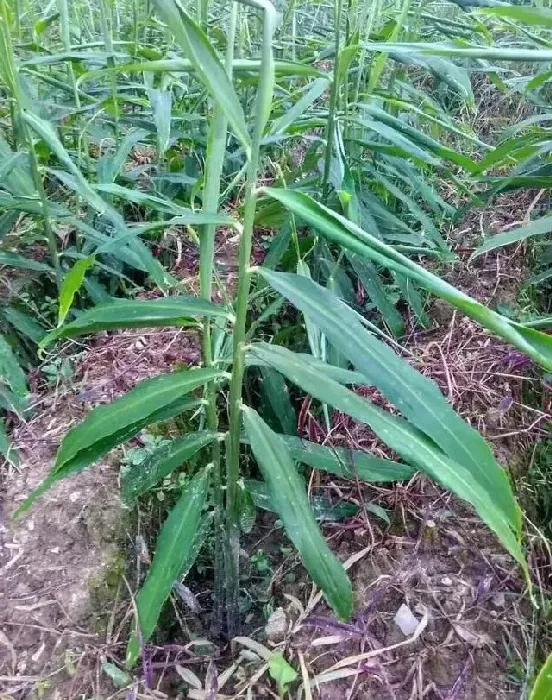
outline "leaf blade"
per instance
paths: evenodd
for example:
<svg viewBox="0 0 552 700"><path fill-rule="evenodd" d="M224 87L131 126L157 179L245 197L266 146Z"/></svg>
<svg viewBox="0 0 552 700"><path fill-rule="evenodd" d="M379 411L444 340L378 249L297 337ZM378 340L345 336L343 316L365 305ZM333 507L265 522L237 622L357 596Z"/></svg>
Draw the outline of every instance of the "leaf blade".
<svg viewBox="0 0 552 700"><path fill-rule="evenodd" d="M226 377L225 373L209 368L202 368L170 373L142 381L127 393L110 403L93 409L83 421L66 434L57 453L54 465L48 476L27 498L16 512L15 518L29 508L36 499L43 494L56 482L89 466L116 446L127 440L148 425L175 416L187 409L198 405L198 401L189 398L187 394L210 381L215 381Z"/></svg>
<svg viewBox="0 0 552 700"><path fill-rule="evenodd" d="M267 426L252 408L243 407L245 429L253 451L269 488L271 500L284 523L288 535L300 553L307 569L313 579L321 588L329 604L342 619L350 619L353 604L351 584L340 562L330 550L319 529L313 515L302 483L283 441Z"/></svg>
<svg viewBox="0 0 552 700"><path fill-rule="evenodd" d="M115 298L108 303L98 305L80 315L77 319L54 330L43 339L40 346L44 347L59 338L71 338L103 330L179 326L193 325L195 317L229 318L230 314L223 307L197 297L180 295L147 300L123 300Z"/></svg>
<svg viewBox="0 0 552 700"><path fill-rule="evenodd" d="M153 632L163 605L169 596L173 584L183 569L189 564L188 560L193 553L195 536L201 523L201 513L205 504L209 479L209 469L206 468L195 476L171 511L163 526L157 542L155 555L146 579L136 598L136 605L138 616L139 633L134 632L127 647L126 666L130 668L135 664L140 652L140 644L148 641Z"/></svg>
<svg viewBox="0 0 552 700"><path fill-rule="evenodd" d="M71 268L65 274L62 282L59 294L58 326L62 325L70 310L75 296L82 285L87 271L94 266L95 260L94 255L81 259L77 260Z"/></svg>
<svg viewBox="0 0 552 700"><path fill-rule="evenodd" d="M336 382L300 356L282 347L258 343L251 349L289 379L321 402L331 405L355 419L370 426L374 432L407 462L430 476L474 507L482 519L496 535L503 545L521 565L527 576L527 564L520 545L519 531L513 531L510 517L496 504L493 494L481 489L479 484L475 482L469 470L445 454L416 429L411 426L403 419L382 410Z"/></svg>
<svg viewBox="0 0 552 700"><path fill-rule="evenodd" d="M374 261L396 272L416 281L426 289L449 303L529 356L547 370L552 371L552 337L515 323L488 308L400 253L391 246L387 245L345 218L317 202L309 196L297 191L268 188L264 191L318 231L328 239L338 243L349 250Z"/></svg>
<svg viewBox="0 0 552 700"><path fill-rule="evenodd" d="M248 154L251 149L251 142L245 120L244 112L226 72L222 64L205 34L180 5L172 0L154 0L157 10L194 66L203 83L212 96L222 107L234 132L244 147Z"/></svg>
<svg viewBox="0 0 552 700"><path fill-rule="evenodd" d="M122 499L128 503L134 500L147 491L158 482L180 466L186 460L191 457L204 447L212 443L216 436L213 432L205 430L194 433L172 440L170 444L159 448L150 455L145 462L131 468L129 472L122 477Z"/></svg>
<svg viewBox="0 0 552 700"><path fill-rule="evenodd" d="M376 386L401 412L412 424L431 438L446 454L465 465L482 486L490 491L497 489L495 496L500 499L504 510L509 513L514 527L520 528L520 512L513 499L507 476L497 464L488 445L480 435L460 418L444 398L440 390L432 381L421 374L363 327L356 313L329 291L307 278L295 275L262 270L261 274L273 287L313 320L322 330L332 343L366 378L368 384Z"/></svg>

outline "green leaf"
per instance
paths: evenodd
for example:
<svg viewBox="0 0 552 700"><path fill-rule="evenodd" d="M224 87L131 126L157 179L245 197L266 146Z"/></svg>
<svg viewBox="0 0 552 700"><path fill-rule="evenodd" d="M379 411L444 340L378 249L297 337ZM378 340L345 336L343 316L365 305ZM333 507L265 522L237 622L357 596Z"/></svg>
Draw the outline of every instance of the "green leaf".
<svg viewBox="0 0 552 700"><path fill-rule="evenodd" d="M368 42L365 47L371 51L378 51L385 50L393 52L415 55L436 55L463 58L482 59L490 61L498 60L520 62L552 62L552 49L526 49L465 45L457 46L453 44L429 43L420 42L388 43Z"/></svg>
<svg viewBox="0 0 552 700"><path fill-rule="evenodd" d="M379 136L400 148L411 157L429 165L436 166L442 165L440 160L431 153L421 147L397 129L382 122L366 118L358 121L361 125L375 132ZM370 148L371 142L367 141L360 141Z"/></svg>
<svg viewBox="0 0 552 700"><path fill-rule="evenodd" d="M7 306L1 310L1 314L8 323L21 334L37 345L46 333L43 327L33 318L27 314L12 306Z"/></svg>
<svg viewBox="0 0 552 700"><path fill-rule="evenodd" d="M83 313L74 321L54 330L45 337L41 344L43 348L60 337L71 338L102 330L132 328L146 328L195 325L194 317L230 318L229 312L222 307L199 297L183 296L175 296L144 300L123 300L115 298L108 303L100 304Z"/></svg>
<svg viewBox="0 0 552 700"><path fill-rule="evenodd" d="M296 433L296 417L285 381L280 373L276 372L269 367L261 367L261 376L260 389L264 407L271 409L274 418L280 426L280 431L285 434L292 435Z"/></svg>
<svg viewBox="0 0 552 700"><path fill-rule="evenodd" d="M353 603L351 585L341 564L328 547L316 523L302 482L284 442L267 426L253 409L244 406L244 420L246 433L250 441L251 447L268 486L271 501L283 522L289 537L299 551L311 577L321 588L329 604L340 618L347 619L351 616Z"/></svg>
<svg viewBox="0 0 552 700"><path fill-rule="evenodd" d="M442 159L451 161L459 165L471 173L476 171L478 166L472 160L460 153L452 149L445 146L422 131L412 126L405 120L393 115L374 105L368 104L361 104L362 110L370 115L378 123L374 122L374 130L379 131L378 124L384 124L388 127L409 140L409 142L418 144L428 151Z"/></svg>
<svg viewBox="0 0 552 700"><path fill-rule="evenodd" d="M361 508L356 504L341 500L335 503L330 502L324 495L318 495L311 498L311 505L315 519L319 522L339 522L356 516Z"/></svg>
<svg viewBox="0 0 552 700"><path fill-rule="evenodd" d="M405 326L401 315L387 294L384 286L380 279L376 268L371 261L366 260L355 254L349 254L348 257L355 272L358 276L367 294L378 310L381 314L384 321L395 338L400 337L404 334Z"/></svg>
<svg viewBox="0 0 552 700"><path fill-rule="evenodd" d="M94 209L108 220L115 229L117 236L128 235L128 230L122 216L105 201L93 188L73 161L50 123L28 111L24 111L21 118L39 135L69 172L61 171L52 171L62 182L75 191ZM132 237L128 242L133 251L138 256L144 267L160 287L166 286L170 278L164 269L147 248L139 239Z"/></svg>
<svg viewBox="0 0 552 700"><path fill-rule="evenodd" d="M386 459L376 457L367 452L340 447L329 447L311 442L294 436L282 435L281 438L285 443L293 459L308 465L312 468L327 472L351 479L369 482L385 482L406 480L412 477L415 471L411 466ZM252 351L254 353L257 346L253 346Z"/></svg>
<svg viewBox="0 0 552 700"><path fill-rule="evenodd" d="M300 116L327 90L331 83L327 78L318 78L312 82L308 90L300 99L296 101L290 109L285 110L283 115L277 120L273 122L270 128L270 133L275 134L285 132L288 127Z"/></svg>
<svg viewBox="0 0 552 700"><path fill-rule="evenodd" d="M159 157L163 157L168 147L170 138L172 101L172 93L170 89L161 90L157 89L149 89L148 94L151 104L157 131L157 145Z"/></svg>
<svg viewBox="0 0 552 700"><path fill-rule="evenodd" d="M199 431L171 441L168 445L162 446L149 455L145 461L132 467L122 475L122 497L127 503L133 501L175 470L180 467L183 463L216 438L216 434L210 431Z"/></svg>
<svg viewBox="0 0 552 700"><path fill-rule="evenodd" d="M348 220L317 202L307 195L296 191L279 189L266 189L266 193L283 204L291 211L329 239L360 255L418 282L423 287L446 301L531 357L546 369L552 372L552 337L516 323L494 312L459 290Z"/></svg>
<svg viewBox="0 0 552 700"><path fill-rule="evenodd" d="M116 179L128 158L128 156L134 145L148 136L148 131L141 129L135 129L128 132L121 141L115 153L111 155L107 155L101 156L98 160L98 179L100 183L105 184L112 182Z"/></svg>
<svg viewBox="0 0 552 700"><path fill-rule="evenodd" d="M478 8L476 12L484 15L511 19L519 21L525 24L544 27L548 29L552 29L552 10L542 7L507 5L506 6Z"/></svg>
<svg viewBox="0 0 552 700"><path fill-rule="evenodd" d="M3 175L7 175L7 169L9 169L9 177L2 177L2 186L14 195L25 197L32 197L37 195L36 189L28 163L28 158L20 158L21 153L12 151L9 145L0 133L0 169Z"/></svg>
<svg viewBox="0 0 552 700"><path fill-rule="evenodd" d="M52 274L54 270L48 264L24 257L14 253L6 252L0 252L0 266L6 266L40 272L46 272Z"/></svg>
<svg viewBox="0 0 552 700"><path fill-rule="evenodd" d="M547 658L538 675L530 695L530 700L552 700L552 653Z"/></svg>
<svg viewBox="0 0 552 700"><path fill-rule="evenodd" d="M195 68L196 72L215 101L219 103L225 114L231 127L249 155L251 148L251 142L245 120L244 112L224 67L204 32L175 0L154 0L155 7Z"/></svg>
<svg viewBox="0 0 552 700"><path fill-rule="evenodd" d="M59 12L55 12L46 17L42 18L35 22L34 27L34 31L38 37L39 36L44 33L49 26L58 20L60 14Z"/></svg>
<svg viewBox="0 0 552 700"><path fill-rule="evenodd" d="M332 406L359 421L368 425L384 442L407 462L428 475L473 506L483 520L495 533L503 545L521 565L527 575L527 565L519 543L520 530L512 522L510 511L516 507L511 495L513 506L505 511L495 493L503 490L503 481L495 468L496 485L491 492L483 488L471 470L445 454L421 432L407 423L404 419L386 412L331 379L328 373L322 372L314 365L300 356L282 347L258 343L254 347L254 352L262 357L266 362L319 401Z"/></svg>
<svg viewBox="0 0 552 700"><path fill-rule="evenodd" d="M13 405L10 409L20 413L25 409L28 391L26 377L10 345L1 333L0 336L0 390L5 383L13 391Z"/></svg>
<svg viewBox="0 0 552 700"><path fill-rule="evenodd" d="M14 226L18 218L18 211L7 211L0 215L0 242L4 239Z"/></svg>
<svg viewBox="0 0 552 700"><path fill-rule="evenodd" d="M82 259L77 260L72 267L65 273L59 294L58 326L62 325L73 303L75 295L82 285L87 271L93 267L96 259L92 255Z"/></svg>
<svg viewBox="0 0 552 700"><path fill-rule="evenodd" d="M276 681L279 695L282 696L286 693L287 687L297 679L298 675L296 671L285 659L282 652L273 652L268 661L268 666L270 675L273 680Z"/></svg>
<svg viewBox="0 0 552 700"><path fill-rule="evenodd" d="M148 425L170 418L188 409L199 405L197 401L189 398L187 394L210 381L215 381L227 377L224 373L211 368L204 368L179 371L142 381L126 394L109 404L100 406L92 410L84 420L66 434L58 451L54 465L49 475L25 501L16 513L16 518L56 482L91 465L114 447L124 442Z"/></svg>
<svg viewBox="0 0 552 700"><path fill-rule="evenodd" d="M481 435L460 418L445 399L437 385L416 370L389 347L364 328L358 314L327 290L309 279L295 275L262 270L261 274L273 287L312 319L334 345L366 378L367 383L377 387L401 412L412 424L427 435L448 455L468 468L484 489L495 492L494 496L509 515L513 528L520 527L520 511L514 500L506 473L498 466L489 447Z"/></svg>
<svg viewBox="0 0 552 700"><path fill-rule="evenodd" d="M547 216L533 221L528 225L513 229L501 234L494 235L485 240L483 244L478 247L472 257L476 257L494 249L522 241L535 236L539 236L547 234L552 231L552 216Z"/></svg>
<svg viewBox="0 0 552 700"><path fill-rule="evenodd" d="M148 207L152 209L173 215L178 218L178 223L182 225L195 225L210 224L234 226L236 222L230 217L226 215L213 212L197 212L189 208L184 207L169 199L153 195L134 189L124 187L115 183L104 183L102 184L93 185L94 189L104 193L118 197L127 201ZM164 222L168 228L171 225L170 221Z"/></svg>
<svg viewBox="0 0 552 700"><path fill-rule="evenodd" d="M385 522L389 526L391 526L391 521L388 514L386 510L377 504L373 503L368 503L366 506L366 510L372 513Z"/></svg>
<svg viewBox="0 0 552 700"><path fill-rule="evenodd" d="M195 537L201 522L201 513L205 504L209 480L209 469L207 468L197 474L184 491L165 522L157 541L156 550L148 575L136 598L139 632L135 631L132 635L127 648L126 659L126 666L130 668L135 664L140 652L141 646L149 640L153 632L163 605L169 596L173 584L179 577L193 555Z"/></svg>
<svg viewBox="0 0 552 700"><path fill-rule="evenodd" d="M16 467L19 465L19 456L17 451L11 444L5 425L4 421L0 416L0 454L4 456L7 461Z"/></svg>

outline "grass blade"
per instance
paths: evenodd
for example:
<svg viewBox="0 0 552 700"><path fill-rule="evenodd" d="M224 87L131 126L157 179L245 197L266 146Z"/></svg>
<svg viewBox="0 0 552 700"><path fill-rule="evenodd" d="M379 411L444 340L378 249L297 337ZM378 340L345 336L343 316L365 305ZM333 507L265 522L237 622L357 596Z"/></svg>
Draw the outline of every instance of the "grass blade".
<svg viewBox="0 0 552 700"><path fill-rule="evenodd" d="M59 338L71 338L103 330L133 328L145 328L195 325L195 317L230 318L229 312L223 307L196 297L186 296L176 296L145 300L123 300L115 298L108 303L98 305L82 314L74 321L56 329L46 336L40 345L44 347Z"/></svg>
<svg viewBox="0 0 552 700"><path fill-rule="evenodd" d="M198 75L214 100L218 102L224 110L231 127L249 155L251 148L251 142L245 120L244 112L224 67L204 32L175 0L154 0L155 7L173 34L176 40L193 64Z"/></svg>
<svg viewBox="0 0 552 700"><path fill-rule="evenodd" d="M446 455L419 431L397 416L387 413L336 382L298 355L282 347L258 343L251 350L257 355L319 401L333 406L356 420L368 424L381 439L411 465L429 475L439 483L472 505L486 524L493 530L503 545L522 566L527 574L527 565L519 541L520 531L512 529L511 519L494 496L495 492L482 489L480 483L469 469ZM499 480L497 488L503 488Z"/></svg>
<svg viewBox="0 0 552 700"><path fill-rule="evenodd" d="M65 274L62 282L59 294L58 326L62 325L72 306L75 295L82 286L87 271L94 266L95 260L94 256L89 256L86 258L77 260L71 268Z"/></svg>
<svg viewBox="0 0 552 700"><path fill-rule="evenodd" d="M533 221L528 225L513 229L501 234L494 235L485 240L476 250L472 256L475 257L504 246L523 241L534 236L539 236L547 234L552 231L552 216L548 216L537 220Z"/></svg>
<svg viewBox="0 0 552 700"><path fill-rule="evenodd" d="M333 344L366 378L366 383L377 387L401 412L412 424L431 438L445 453L469 469L482 488L495 493L495 497L509 517L512 525L516 529L520 527L520 511L514 500L506 473L498 466L489 447L481 435L461 419L447 402L436 385L417 371L364 328L358 315L328 290L308 279L287 273L278 273L262 270L263 276L273 287L313 320Z"/></svg>
<svg viewBox="0 0 552 700"><path fill-rule="evenodd" d="M281 437L294 460L306 464L312 468L352 479L358 479L368 482L387 482L405 480L413 476L416 470L408 465L390 460L376 457L367 452L338 447L329 447L308 441L294 436L282 435Z"/></svg>

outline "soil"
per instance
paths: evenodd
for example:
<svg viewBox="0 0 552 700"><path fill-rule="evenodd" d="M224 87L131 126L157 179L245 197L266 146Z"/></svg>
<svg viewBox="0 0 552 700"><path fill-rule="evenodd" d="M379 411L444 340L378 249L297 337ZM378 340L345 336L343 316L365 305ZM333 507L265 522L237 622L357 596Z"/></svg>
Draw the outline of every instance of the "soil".
<svg viewBox="0 0 552 700"><path fill-rule="evenodd" d="M522 698L534 659L537 630L520 571L469 509L418 474L408 483L379 488L331 479L315 479L309 486L334 501L348 500L385 509L389 524L372 508L349 520L324 526L332 547L348 566L355 593L356 615L350 625L339 624L313 590L295 555L291 555L272 573L268 608L282 608L286 629L276 638L267 639L262 627L255 636L267 649L282 648L288 661L311 682L313 698L467 700ZM124 511L117 497L118 455L56 487L15 524L8 516L47 472L62 435L95 404L113 399L143 378L198 359L198 338L181 331L156 330L104 334L85 343L70 343L63 352L72 359L72 375L54 388L37 377L33 385L34 418L14 429L14 441L24 456L19 470L5 468L0 531L1 554L0 613L0 698L42 698L175 697L182 686L176 663L192 670L200 680L232 667L227 687L250 697L276 697L258 649L242 650L234 668L228 650L209 647L200 653L197 640L150 647L148 664L131 690L118 691L101 671L101 662L123 660L125 622L133 612L128 597L122 551L128 543ZM463 417L485 434L503 465L518 472L528 446L541 438L551 417L551 398L530 362L436 300L429 311L435 323L429 330L411 330L403 352L416 367L435 380ZM525 202L516 195L502 196L484 220L475 212L449 234L460 260L446 273L452 283L483 302L516 310L523 273L523 249L494 251L472 261L470 257L482 230L504 230L525 217L539 193L529 193ZM333 416L332 440L385 453L368 431L337 414ZM551 561L533 555L536 534L529 530L528 543L535 580L546 590ZM179 272L193 290L196 260L185 244L180 251ZM226 269L231 284L235 242L219 241L221 277ZM394 621L402 604L407 605L418 627L405 636ZM300 428L320 440L327 439L305 407ZM186 630L186 611L179 607L181 628ZM208 697L195 690L188 697Z"/></svg>

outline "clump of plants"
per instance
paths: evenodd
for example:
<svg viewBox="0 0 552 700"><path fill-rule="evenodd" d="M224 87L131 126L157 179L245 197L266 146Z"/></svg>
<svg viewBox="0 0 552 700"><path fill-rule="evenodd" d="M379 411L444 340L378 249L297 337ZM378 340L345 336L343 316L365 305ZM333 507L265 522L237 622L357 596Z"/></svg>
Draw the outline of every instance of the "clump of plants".
<svg viewBox="0 0 552 700"><path fill-rule="evenodd" d="M434 98L421 99L414 71L429 71L460 100L471 103L469 75L448 58L489 58L494 48L398 43L411 4L403 2L390 27L378 26L379 2L345 6L340 0L319 18L333 36L324 45L303 33L292 2L280 17L269 0L245 0L226 6L186 8L177 0L155 0L145 17L136 2L122 49L114 40L114 27L121 25L118 3L99 3L102 43L89 54L75 46L66 2L60 0L57 20L64 51L26 59L18 13L4 0L0 0L0 72L12 129L1 167L12 174L2 201L40 221L52 260L47 271L59 286L59 326L40 341L41 348L60 339L123 328L181 327L201 333L202 357L198 365L148 379L108 405L97 407L64 437L49 475L21 507L20 514L58 481L83 470L150 425L184 414L194 430L150 450L148 457L125 472L122 493L130 503L204 450L209 456L187 479L159 534L151 566L136 599L136 617L126 656L131 668L152 635L174 583L188 574L207 536L214 539L213 629L232 639L240 628L240 565L241 516L257 486L244 478L252 456L264 481L264 506L277 514L310 575L339 619L353 614L352 587L345 570L323 537L296 463L363 481L393 481L421 470L470 504L526 572L521 540L521 514L508 479L484 439L453 410L434 383L412 368L386 339L403 335L405 308L419 324L427 321L423 297L432 293L497 334L548 370L552 370L552 337L488 309L422 266L424 257L451 258L438 226L451 208L435 191L436 173L461 186L458 168L474 176L486 168L435 138L438 129L469 138ZM332 407L366 425L403 461L397 462L358 451L332 449L300 439L294 434L293 406L287 389L292 385L310 396L323 420ZM199 248L199 295L188 295L142 239L161 245L159 231L184 231ZM222 302L213 301L220 285L215 253L215 231L223 226L239 239L235 295ZM69 106L57 123L28 96L28 78L65 93ZM266 383L272 428L244 388L252 373ZM287 303L294 307L301 340L271 330L271 322ZM252 260L255 227L269 227L276 232L262 266ZM154 136L155 162L124 167L136 145ZM373 385L397 410L392 413L358 395L354 386ZM121 291L134 290L140 276L162 292L157 298L121 298ZM301 147L284 171L275 160L291 142ZM61 223L71 228L70 244L61 249L56 230ZM50 187L53 180L75 197L69 204ZM105 116L105 132L95 133L92 122ZM86 298L89 309L75 314L74 302ZM81 32L94 32L93 22L84 19ZM56 66L53 74L40 71L43 64Z"/></svg>

